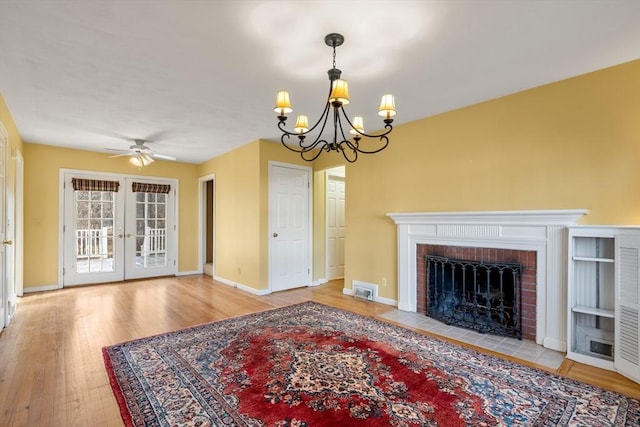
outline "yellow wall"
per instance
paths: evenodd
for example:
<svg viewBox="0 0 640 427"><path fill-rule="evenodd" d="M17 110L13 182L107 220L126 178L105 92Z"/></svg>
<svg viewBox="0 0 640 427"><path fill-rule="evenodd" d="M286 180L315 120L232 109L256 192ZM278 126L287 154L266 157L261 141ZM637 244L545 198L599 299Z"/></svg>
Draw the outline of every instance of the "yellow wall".
<svg viewBox="0 0 640 427"><path fill-rule="evenodd" d="M384 214L392 212L421 212L587 208L590 212L582 222L590 224L640 224L640 60L632 62L399 126L392 131L390 147L377 155L361 157L356 164L347 165L346 287L354 280L378 283L385 277L389 284L380 290L380 296L396 299L396 225Z"/></svg>
<svg viewBox="0 0 640 427"><path fill-rule="evenodd" d="M233 282L259 289L260 279L260 237L259 233L260 221L259 215L260 207L259 165L259 142L254 142L198 165L198 177L215 174L214 186L215 198L214 214L215 230L215 275Z"/></svg>
<svg viewBox="0 0 640 427"><path fill-rule="evenodd" d="M24 147L25 169L24 220L25 236L24 247L25 251L24 286L26 291L31 287L57 285L58 277L59 183L60 168L97 171L135 175L174 178L179 180L178 204L179 238L178 255L179 259L178 272L197 271L198 238L198 195L196 165L177 162L157 161L139 171L128 162L128 157L116 158L108 158L108 154L26 143Z"/></svg>

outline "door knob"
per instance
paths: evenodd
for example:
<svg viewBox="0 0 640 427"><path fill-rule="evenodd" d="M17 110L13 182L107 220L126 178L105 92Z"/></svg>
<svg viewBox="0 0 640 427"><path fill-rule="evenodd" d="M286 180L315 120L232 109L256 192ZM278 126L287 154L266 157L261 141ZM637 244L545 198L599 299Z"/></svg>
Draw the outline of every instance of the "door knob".
<svg viewBox="0 0 640 427"><path fill-rule="evenodd" d="M123 238L123 234L118 234L119 239L120 238Z"/></svg>
<svg viewBox="0 0 640 427"><path fill-rule="evenodd" d="M11 245L13 244L12 240L3 240L2 244L3 243L5 245Z"/></svg>
<svg viewBox="0 0 640 427"><path fill-rule="evenodd" d="M274 231L273 236L274 237L278 237L278 233L275 233Z"/></svg>
<svg viewBox="0 0 640 427"><path fill-rule="evenodd" d="M127 233L126 236L128 238L130 238L132 235L129 233Z"/></svg>

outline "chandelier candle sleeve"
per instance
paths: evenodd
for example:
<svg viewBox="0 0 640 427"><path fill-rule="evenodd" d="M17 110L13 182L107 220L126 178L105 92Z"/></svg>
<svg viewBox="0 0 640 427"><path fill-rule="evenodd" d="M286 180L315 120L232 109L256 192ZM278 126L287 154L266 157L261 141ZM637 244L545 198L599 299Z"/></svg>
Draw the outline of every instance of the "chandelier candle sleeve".
<svg viewBox="0 0 640 427"><path fill-rule="evenodd" d="M310 124L306 115L298 115L292 132L286 129L287 114L293 111L291 105L288 92L283 90L277 92L276 102L274 110L278 115L278 128L282 133L280 140L283 146L289 150L300 154L304 161L314 161L324 152L334 151L342 154L346 161L352 163L356 161L359 154L373 154L383 150L389 145L389 139L387 135L391 133L393 118L396 114L394 96L389 94L383 96L378 113L383 118L384 128L374 135L365 133L362 116L349 117L344 107L350 103L347 81L341 79L342 71L336 67L336 48L344 43L344 36L332 32L325 37L325 44L333 49L333 59L332 68L327 71L328 78L330 83L329 90L321 116L314 123ZM292 136L297 139L297 144L291 141Z"/></svg>

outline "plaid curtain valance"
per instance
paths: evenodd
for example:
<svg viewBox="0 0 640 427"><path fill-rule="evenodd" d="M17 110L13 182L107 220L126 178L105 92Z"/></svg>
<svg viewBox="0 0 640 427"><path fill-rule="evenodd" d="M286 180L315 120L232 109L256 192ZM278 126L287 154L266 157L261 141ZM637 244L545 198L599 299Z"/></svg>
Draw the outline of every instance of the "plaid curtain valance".
<svg viewBox="0 0 640 427"><path fill-rule="evenodd" d="M133 192L157 193L163 193L167 194L170 192L171 186L167 184L157 184L145 183L133 182L132 185Z"/></svg>
<svg viewBox="0 0 640 427"><path fill-rule="evenodd" d="M76 178L72 178L72 186L75 191L105 191L118 192L120 183L116 181L99 180Z"/></svg>

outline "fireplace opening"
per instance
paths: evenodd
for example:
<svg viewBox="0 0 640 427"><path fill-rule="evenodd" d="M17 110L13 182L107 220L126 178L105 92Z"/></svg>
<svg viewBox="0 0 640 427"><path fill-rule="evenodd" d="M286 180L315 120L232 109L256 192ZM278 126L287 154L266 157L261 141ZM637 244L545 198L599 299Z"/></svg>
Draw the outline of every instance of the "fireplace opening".
<svg viewBox="0 0 640 427"><path fill-rule="evenodd" d="M427 286L427 306L426 315L448 324L497 335L522 338L521 277L523 268L521 264L488 262L454 259L440 256L426 255Z"/></svg>

